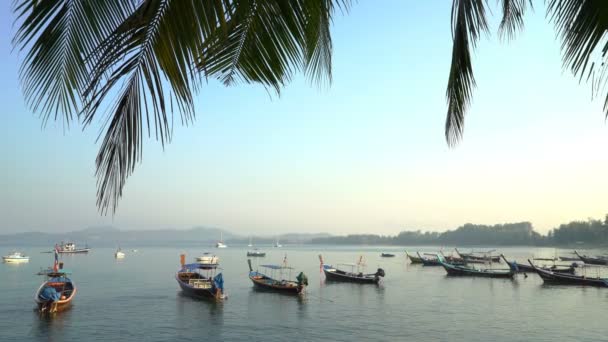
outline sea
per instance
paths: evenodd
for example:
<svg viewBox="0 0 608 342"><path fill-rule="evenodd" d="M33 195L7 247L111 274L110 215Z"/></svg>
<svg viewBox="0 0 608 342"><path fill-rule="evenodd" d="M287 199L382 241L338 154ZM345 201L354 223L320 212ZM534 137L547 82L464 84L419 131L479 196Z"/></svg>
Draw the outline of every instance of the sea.
<svg viewBox="0 0 608 342"><path fill-rule="evenodd" d="M545 285L536 274L517 275L514 280L448 277L442 268L411 265L403 251L437 251L437 247L393 247L287 246L280 248L257 246L268 255L253 261L253 265L289 263L294 269L293 277L302 270L308 276L309 284L305 296L299 297L255 290L248 278L247 246L218 249L208 246L182 248L123 246L126 256L124 260L114 259L115 248L98 248L85 255L62 255L61 259L78 289L70 310L50 316L36 313L33 297L43 278L35 273L53 264L53 254L42 253L45 248L33 247L22 249L32 258L28 264L0 264L0 341L304 341L608 341L608 288ZM221 303L191 298L182 294L175 279L182 253L190 261L204 252L219 255L227 299ZM371 274L381 267L387 276L379 285L326 282L320 270L319 254L330 264L357 262L362 256ZM572 251L549 248L511 248L499 248L510 259L524 261L528 258L563 255ZM601 270L585 269L586 276L596 276ZM381 252L394 253L394 258L381 258ZM494 267L507 267L502 263Z"/></svg>

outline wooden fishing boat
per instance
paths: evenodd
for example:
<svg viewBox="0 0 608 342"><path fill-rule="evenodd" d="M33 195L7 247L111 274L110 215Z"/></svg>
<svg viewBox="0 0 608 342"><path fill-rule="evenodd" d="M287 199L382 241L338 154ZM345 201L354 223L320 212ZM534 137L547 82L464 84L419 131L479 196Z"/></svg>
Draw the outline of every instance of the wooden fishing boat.
<svg viewBox="0 0 608 342"><path fill-rule="evenodd" d="M491 253L495 251L493 250L485 252L478 252L462 253L455 248L456 253L463 259L468 263L483 263L494 262L499 263L501 258L500 256L492 256Z"/></svg>
<svg viewBox="0 0 608 342"><path fill-rule="evenodd" d="M608 265L608 258L602 257L590 257L585 255L581 255L576 251L573 252L586 264L599 265Z"/></svg>
<svg viewBox="0 0 608 342"><path fill-rule="evenodd" d="M199 263L185 264L185 254L180 255L181 267L176 275L176 279L183 293L193 297L206 298L210 298L218 300L222 300L226 298L224 291L222 273L216 273L219 264Z"/></svg>
<svg viewBox="0 0 608 342"><path fill-rule="evenodd" d="M379 268L377 269L376 273L370 274L364 274L364 266L362 256L357 263L342 263L336 264L337 266L350 267L350 271L341 270L331 265L324 264L322 256L319 254L319 259L327 281L336 281L357 283L366 284L378 284L383 277L385 277L385 273L383 269Z"/></svg>
<svg viewBox="0 0 608 342"><path fill-rule="evenodd" d="M528 261L537 274L542 278L545 283L551 284L574 285L589 286L604 287L608 287L608 278L604 278L596 277L596 278L562 273L545 270L534 265L534 264L530 259Z"/></svg>
<svg viewBox="0 0 608 342"><path fill-rule="evenodd" d="M575 274L575 265L565 266L551 265L553 266L548 266L538 267L545 270L553 272L562 273ZM514 267L517 273L524 273L529 272L533 273L535 272L534 268L529 265L516 262L517 261L506 261L509 265Z"/></svg>
<svg viewBox="0 0 608 342"><path fill-rule="evenodd" d="M559 260L564 261L582 261L578 256L574 257L563 256L559 256Z"/></svg>
<svg viewBox="0 0 608 342"><path fill-rule="evenodd" d="M410 255L407 251L405 251L406 255L409 259L412 264L422 264L423 262L421 258L417 256Z"/></svg>
<svg viewBox="0 0 608 342"><path fill-rule="evenodd" d="M435 255L434 259L433 257L423 256L418 252L417 253L418 256L422 261L423 266L441 266L441 264L438 259L436 254L433 255Z"/></svg>
<svg viewBox="0 0 608 342"><path fill-rule="evenodd" d="M40 313L54 313L63 311L69 308L74 297L77 291L76 287L70 278L68 277L69 271L63 269L63 263L58 263L58 252L56 249L55 254L55 259L52 271L43 273L48 279L40 285L34 296L34 300L37 304L37 308Z"/></svg>
<svg viewBox="0 0 608 342"><path fill-rule="evenodd" d="M296 278L296 281L288 280L291 276L292 268L284 264L282 265L260 265L260 267L268 270L272 274L268 275L259 272L258 270L254 271L251 264L251 259L248 259L248 263L250 271L249 276L255 287L261 289L270 291L296 295L303 294L308 283L308 279L301 271ZM286 271L290 274L287 279L283 279Z"/></svg>
<svg viewBox="0 0 608 342"><path fill-rule="evenodd" d="M387 253L381 253L381 257L395 257L395 254Z"/></svg>
<svg viewBox="0 0 608 342"><path fill-rule="evenodd" d="M478 269L470 266L462 265L456 265L447 263L442 256L438 255L438 259L441 264L444 268L449 276L471 276L478 277L501 278L511 278L515 275L515 270L512 265L508 264L509 268L508 270L504 269ZM501 257L505 257L501 255Z"/></svg>

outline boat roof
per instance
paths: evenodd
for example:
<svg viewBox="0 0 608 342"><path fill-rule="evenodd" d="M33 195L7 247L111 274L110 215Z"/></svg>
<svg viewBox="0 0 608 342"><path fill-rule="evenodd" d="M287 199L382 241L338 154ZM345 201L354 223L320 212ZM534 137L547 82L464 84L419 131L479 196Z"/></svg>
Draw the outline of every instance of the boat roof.
<svg viewBox="0 0 608 342"><path fill-rule="evenodd" d="M183 265L182 269L191 269L189 270L198 269L207 269L216 268L220 265L219 264L201 263L190 263L192 264L187 264Z"/></svg>
<svg viewBox="0 0 608 342"><path fill-rule="evenodd" d="M260 267L262 267L272 269L293 269L292 267L280 265L260 265Z"/></svg>

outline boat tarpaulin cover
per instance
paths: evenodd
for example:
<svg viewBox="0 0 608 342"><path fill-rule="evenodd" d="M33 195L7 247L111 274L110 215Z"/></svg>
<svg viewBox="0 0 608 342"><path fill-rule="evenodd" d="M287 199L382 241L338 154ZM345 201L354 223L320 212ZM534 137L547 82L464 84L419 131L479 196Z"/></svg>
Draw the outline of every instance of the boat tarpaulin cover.
<svg viewBox="0 0 608 342"><path fill-rule="evenodd" d="M224 283L222 273L218 273L213 279L215 287L223 291L223 285Z"/></svg>
<svg viewBox="0 0 608 342"><path fill-rule="evenodd" d="M49 286L45 286L39 295L40 299L46 301L57 301L60 299L60 295L55 289L55 288Z"/></svg>

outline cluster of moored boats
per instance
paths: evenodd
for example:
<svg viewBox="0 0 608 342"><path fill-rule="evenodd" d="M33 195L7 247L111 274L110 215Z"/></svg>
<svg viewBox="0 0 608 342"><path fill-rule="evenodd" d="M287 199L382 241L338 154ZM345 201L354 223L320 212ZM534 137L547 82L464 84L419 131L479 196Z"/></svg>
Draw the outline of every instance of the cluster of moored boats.
<svg viewBox="0 0 608 342"><path fill-rule="evenodd" d="M420 264L424 266L442 266L449 276L471 276L495 278L512 278L518 273L537 273L545 283L575 285L608 287L608 278L603 278L598 275L594 277L586 275L586 268L590 266L608 266L608 256L597 256L593 257L580 254L574 250L574 256L567 256L552 258L540 258L528 259L528 264L508 260L503 254L497 255L491 255L495 251L462 253L455 249L452 255L447 256L442 253L422 253L418 252L413 256L406 251L406 255L412 264ZM509 268L501 269L492 267L491 263L500 263L502 259ZM568 262L568 264L557 265L556 261ZM551 263L550 264L540 265L542 261Z"/></svg>
<svg viewBox="0 0 608 342"><path fill-rule="evenodd" d="M509 260L502 254L492 256L493 251L464 253L455 248L453 254L415 252L415 255L404 252L412 264L443 267L449 276L464 276L494 278L512 278L518 273L536 273L547 283L608 287L608 278L587 276L585 268L591 266L608 265L608 256L590 256L582 255L575 251L573 255L553 258L539 258L529 259L527 264ZM41 313L52 313L61 311L69 307L78 290L70 278L71 272L63 268L63 263L59 261L59 253L88 253L90 248L78 249L72 242L55 246L54 252L54 265L37 273L48 277L37 290L34 299ZM195 258L195 262L187 263L185 254L180 255L180 267L175 276L177 282L183 293L190 296L223 300L227 298L224 288L224 280L219 268L219 257L211 253L205 253ZM253 266L252 259L248 259L249 278L255 287L264 290L296 295L304 295L308 280L304 272L296 272L287 263L287 255L282 263ZM349 282L364 284L378 284L386 275L383 269L379 268L373 273L365 273L366 266L362 256L354 263L327 264L319 254L320 267L327 281ZM26 262L30 259L23 253L16 252L2 258L6 262ZM247 252L247 257L263 257L267 254L256 249ZM119 259L125 256L119 247L114 256ZM492 264L501 264L503 261L508 268L495 268ZM382 253L380 257L396 257L393 253ZM558 260L569 264L556 264ZM292 278L293 273L297 273L296 278Z"/></svg>

